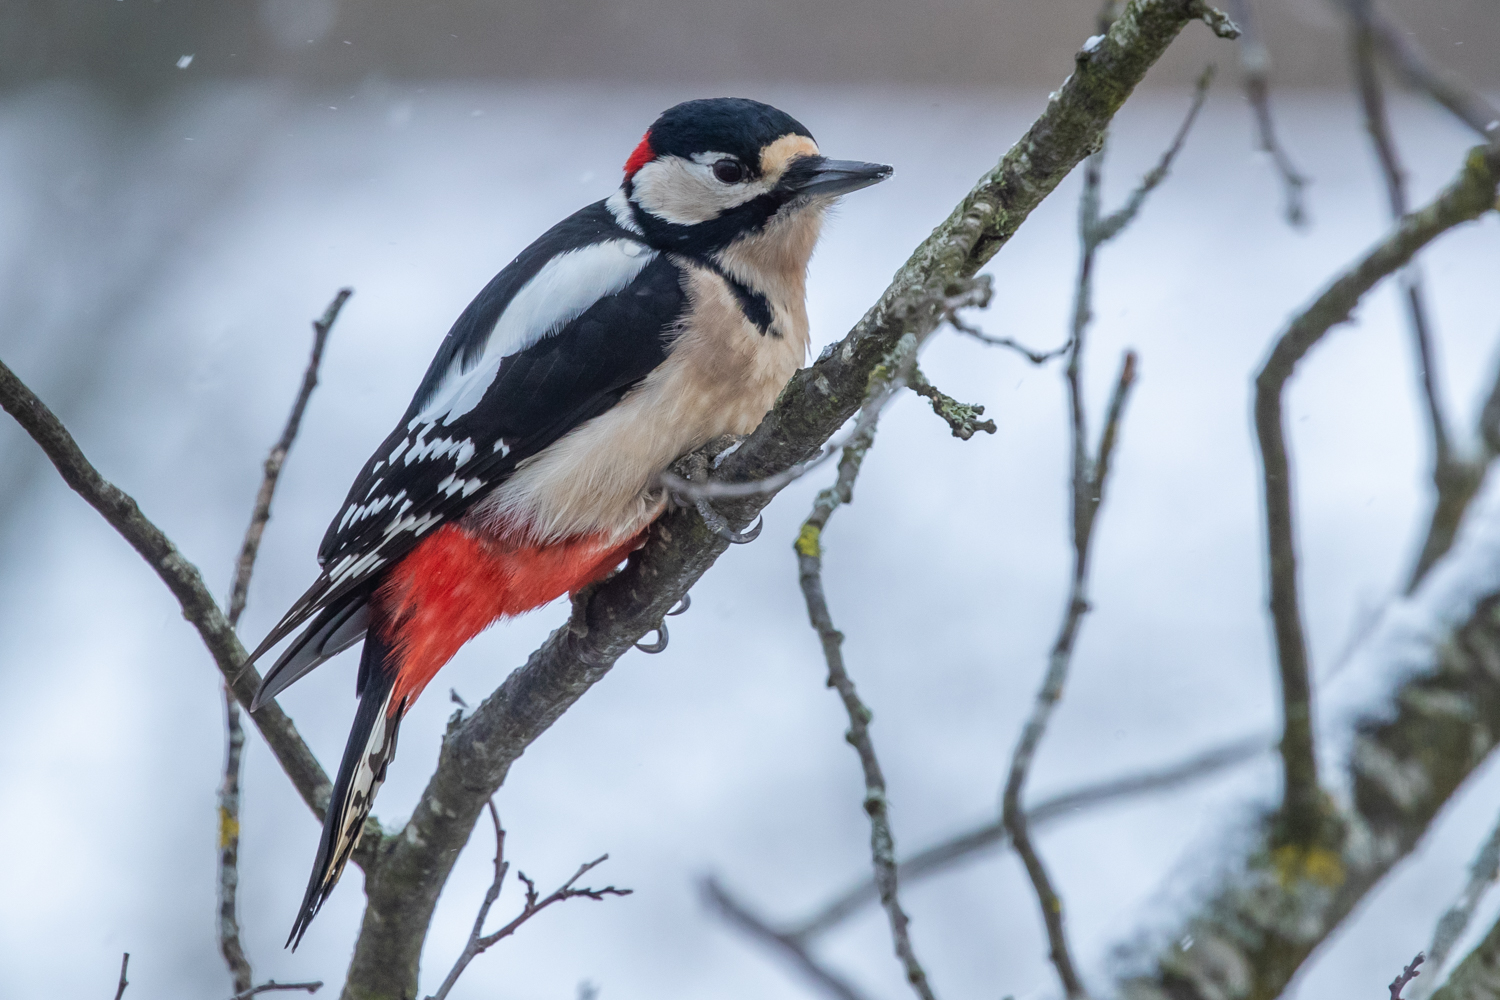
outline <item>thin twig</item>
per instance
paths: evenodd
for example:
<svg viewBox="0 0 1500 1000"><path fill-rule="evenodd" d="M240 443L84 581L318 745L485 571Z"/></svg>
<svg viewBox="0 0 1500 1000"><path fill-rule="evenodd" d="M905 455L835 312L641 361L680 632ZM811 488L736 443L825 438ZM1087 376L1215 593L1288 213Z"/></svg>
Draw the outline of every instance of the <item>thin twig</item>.
<svg viewBox="0 0 1500 1000"><path fill-rule="evenodd" d="M114 1000L121 1000L129 984L127 978L127 972L130 955L127 952L122 954L122 959L116 992Z"/></svg>
<svg viewBox="0 0 1500 1000"><path fill-rule="evenodd" d="M226 725L226 750L224 772L218 796L218 944L238 994L254 988L253 972L242 943L237 911L240 787L244 733L234 693L226 686L223 691ZM264 465L264 475L237 561L227 615L230 628L236 628L246 605L250 581L282 467L299 430L301 420L316 384L326 341L339 312L353 291L346 287L338 292L321 317L313 323L314 336L310 359L304 373L301 386L281 436L270 451Z"/></svg>
<svg viewBox="0 0 1500 1000"><path fill-rule="evenodd" d="M871 853L876 885L889 922L894 949L913 991L922 1000L934 1000L934 995L910 941L907 916L899 901L894 839L889 819L885 780L868 730L873 714L859 698L856 688L844 665L841 648L843 637L832 622L821 580L822 533L836 508L851 501L853 486L864 458L872 444L880 408L888 396L878 384L871 389L855 434L844 449L835 484L819 493L794 545L798 557L799 579L811 623L820 638L828 670L828 685L837 690L851 723L846 737L859 756L865 782L864 807L871 824ZM918 337L906 335L883 367L887 388L900 384L914 367L919 345Z"/></svg>
<svg viewBox="0 0 1500 1000"><path fill-rule="evenodd" d="M720 915L749 936L770 946L785 958L815 986L827 994L840 1000L863 1000L861 994L846 980L822 966L811 954L800 935L777 932L733 897L714 878L707 878L701 883L705 898Z"/></svg>
<svg viewBox="0 0 1500 1000"><path fill-rule="evenodd" d="M1418 375L1426 408L1433 463L1432 477L1437 494L1434 516L1454 502L1448 495L1452 489L1465 490L1471 477L1466 476L1454 456L1437 381L1438 373L1431 328L1420 272L1414 263L1401 271L1398 278L1415 353ZM1371 20L1372 8L1371 0L1345 0L1351 19L1351 51L1363 119L1384 181L1390 217L1397 221L1408 212L1407 178L1396 147L1383 88L1375 62L1376 47ZM1412 593L1433 563L1452 542L1431 531L1409 579L1406 593Z"/></svg>
<svg viewBox="0 0 1500 1000"><path fill-rule="evenodd" d="M992 434L998 432L994 420L980 420L986 410L982 405L961 403L936 388L919 369L914 366L907 380L910 389L918 395L929 400L933 412L947 423L953 436L962 440L970 440L977 431Z"/></svg>
<svg viewBox="0 0 1500 1000"><path fill-rule="evenodd" d="M1231 14L1241 31L1239 42L1239 56L1247 97L1255 113L1258 148L1270 158L1280 180L1284 199L1284 216L1291 226L1300 228L1308 222L1304 202L1304 190L1309 180L1298 171L1277 136L1270 101L1269 77L1271 66L1270 53L1257 33L1250 0L1228 0Z"/></svg>
<svg viewBox="0 0 1500 1000"><path fill-rule="evenodd" d="M1424 961L1424 955L1419 952L1415 957L1392 982L1389 987L1389 1000L1402 1000L1401 994L1406 985L1419 975L1418 968Z"/></svg>
<svg viewBox="0 0 1500 1000"><path fill-rule="evenodd" d="M478 952L474 950L475 944L483 935L483 927L491 908L501 892L503 882L510 865L504 858L504 845L505 833L492 797L486 805L492 821L496 843L493 879L486 892L475 920L465 949L435 996L436 1000L443 1000L466 966Z"/></svg>
<svg viewBox="0 0 1500 1000"><path fill-rule="evenodd" d="M1204 104L1215 75L1215 67L1211 64L1206 66L1196 81L1193 100L1173 139L1156 164L1141 180L1122 206L1114 212L1093 223L1092 239L1096 248L1118 236L1133 222L1150 194L1165 180L1175 159L1180 152Z"/></svg>
<svg viewBox="0 0 1500 1000"><path fill-rule="evenodd" d="M229 604L228 616L231 626L236 626L246 603L250 579L263 533L270 516L270 507L283 465L300 428L300 423L311 395L318 382L319 369L329 333L343 306L353 292L349 287L339 290L321 317L313 323L314 337L309 361L305 371L300 389L280 438L272 448L264 463L264 475L237 563Z"/></svg>
<svg viewBox="0 0 1500 1000"><path fill-rule="evenodd" d="M260 985L251 987L232 996L228 1000L248 1000L252 997L271 992L298 991L314 994L323 987L324 983L320 981L312 981L296 983L277 983L274 979Z"/></svg>
<svg viewBox="0 0 1500 1000"><path fill-rule="evenodd" d="M1134 384L1137 360L1133 351L1125 352L1095 452L1090 456L1082 379L1082 359L1091 316L1094 261L1100 246L1122 233L1134 219L1152 190L1165 178L1202 105L1212 78L1211 67L1200 76L1192 105L1176 135L1156 167L1146 175L1121 209L1104 217L1101 208L1103 146L1086 160L1079 212L1080 255L1065 376L1070 417L1073 568L1064 615L1036 701L1012 755L1002 799L1002 823L1022 861L1037 897L1048 936L1050 956L1068 998L1087 997L1067 941L1062 902L1034 845L1022 797L1031 764L1065 686L1077 635L1089 606L1087 595L1091 541L1126 403Z"/></svg>
<svg viewBox="0 0 1500 1000"><path fill-rule="evenodd" d="M1500 169L1500 151L1472 150L1460 175L1430 205L1404 218L1397 229L1336 280L1292 321L1278 339L1256 379L1255 422L1263 470L1270 588L1269 605L1275 633L1283 709L1284 834L1292 842L1311 843L1320 827L1322 807L1313 739L1309 669L1298 592L1289 462L1282 419L1282 393L1298 362L1333 326L1345 322L1364 294L1382 279L1407 265L1420 248L1452 227L1475 218L1494 206L1497 173Z"/></svg>
<svg viewBox="0 0 1500 1000"><path fill-rule="evenodd" d="M1437 494L1419 556L1408 581L1407 592L1412 593L1437 561L1452 548L1464 516L1482 484L1489 466L1500 454L1500 365L1492 376L1490 391L1480 412L1475 433L1476 447L1466 454L1455 448L1445 470L1436 470Z"/></svg>
<svg viewBox="0 0 1500 1000"><path fill-rule="evenodd" d="M1425 92L1493 145L1500 144L1500 113L1480 95L1430 62L1410 38L1408 32L1368 0L1342 0L1350 19L1352 56L1365 125L1379 163L1392 219L1400 219L1408 210L1405 172L1399 159L1376 62L1377 51L1405 82ZM1406 594L1412 594L1436 562L1452 547L1462 515L1479 488L1490 454L1478 459L1460 457L1451 443L1439 389L1433 335L1420 272L1414 263L1401 271L1398 280L1417 359L1418 372L1426 406L1433 456L1431 473L1435 496L1426 539L1406 583Z"/></svg>
<svg viewBox="0 0 1500 1000"><path fill-rule="evenodd" d="M245 738L238 705L232 692L226 686L223 690L226 727L226 750L224 770L218 796L218 845L217 866L219 947L237 992L248 990L254 986L253 971L244 949L237 917L238 853L240 826L240 785Z"/></svg>
<svg viewBox="0 0 1500 1000"><path fill-rule="evenodd" d="M600 901L606 896L627 896L634 891L610 886L599 889L573 887L579 878L608 859L607 854L581 866L567 882L545 898L539 899L534 883L523 873L518 872L518 878L526 884L526 897L522 912L510 922L492 934L484 935L483 929L488 913L500 894L510 864L504 858L505 833L492 799L487 804L496 838L493 879L486 892L465 947L436 993L427 1000L445 1000L461 975L475 957L514 932L529 919L552 904L581 896Z"/></svg>
<svg viewBox="0 0 1500 1000"><path fill-rule="evenodd" d="M987 345L1005 348L1016 352L1034 365L1041 365L1066 353L1072 343L1066 342L1058 347L1047 351L1038 351L1028 347L1012 338L989 334L956 317L949 317L950 324L957 331Z"/></svg>
<svg viewBox="0 0 1500 1000"><path fill-rule="evenodd" d="M1045 799L1026 811L1027 824L1034 831L1061 819L1079 817L1085 810L1124 801L1149 793L1171 790L1251 760L1275 746L1267 736L1257 735L1223 744L1165 767L1088 784ZM987 850L1003 848L1008 842L1003 820L998 819L953 835L898 862L898 881L906 884L944 872ZM800 942L824 934L879 897L874 881L867 877L838 895L808 918L792 925L785 936Z"/></svg>
<svg viewBox="0 0 1500 1000"><path fill-rule="evenodd" d="M1125 404L1135 380L1136 359L1133 352L1126 352L1113 392L1095 460L1089 460L1086 443L1079 444L1084 422L1076 354L1070 356L1068 383L1074 421L1073 469L1074 537L1074 567L1063 621L1049 658L1048 669L1012 758L1002 800L1002 821L1038 897L1049 940L1051 958L1068 998L1087 997L1068 946L1064 926L1063 906L1032 840L1021 800L1029 770L1055 706L1061 698L1082 617L1089 609L1087 590L1090 545L1097 512L1102 503L1104 487Z"/></svg>
<svg viewBox="0 0 1500 1000"><path fill-rule="evenodd" d="M0 361L0 403L44 451L66 483L101 514L110 525L145 559L177 600L186 619L194 626L241 705L248 707L261 680L257 670L243 666L247 654L194 566L186 560L162 531L145 516L130 496L103 478L89 462L65 427L5 364ZM332 787L326 774L283 711L273 703L252 717L281 767L310 809L321 818ZM371 855L360 851L354 860L363 865ZM377 838L365 837L372 847Z"/></svg>
<svg viewBox="0 0 1500 1000"><path fill-rule="evenodd" d="M1370 21L1376 41L1388 64L1407 85L1424 92L1492 145L1500 142L1500 112L1477 91L1467 86L1430 60L1415 43L1408 30L1377 8L1371 10Z"/></svg>

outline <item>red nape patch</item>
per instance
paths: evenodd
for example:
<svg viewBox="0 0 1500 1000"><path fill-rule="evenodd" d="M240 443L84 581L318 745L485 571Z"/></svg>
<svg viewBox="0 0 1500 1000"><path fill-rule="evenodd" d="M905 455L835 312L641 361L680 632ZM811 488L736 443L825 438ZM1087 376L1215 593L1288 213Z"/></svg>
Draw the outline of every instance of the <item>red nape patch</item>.
<svg viewBox="0 0 1500 1000"><path fill-rule="evenodd" d="M650 132L648 131L626 162L624 168L625 175L628 180L642 167L656 157L650 142Z"/></svg>
<svg viewBox="0 0 1500 1000"><path fill-rule="evenodd" d="M644 532L614 545L598 535L578 536L543 545L511 545L475 536L449 523L421 543L392 569L374 598L377 626L393 648L398 664L391 705L413 701L440 668L470 639L500 618L522 614L601 578L643 542Z"/></svg>

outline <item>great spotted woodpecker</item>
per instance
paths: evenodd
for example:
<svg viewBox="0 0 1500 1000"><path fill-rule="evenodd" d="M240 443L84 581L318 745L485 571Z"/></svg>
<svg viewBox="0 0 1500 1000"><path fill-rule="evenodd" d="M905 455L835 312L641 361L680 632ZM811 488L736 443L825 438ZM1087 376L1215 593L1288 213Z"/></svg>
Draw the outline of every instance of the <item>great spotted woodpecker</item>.
<svg viewBox="0 0 1500 1000"><path fill-rule="evenodd" d="M322 574L257 647L251 662L302 627L265 677L252 707L257 709L326 659L364 640L357 682L358 708L335 783L310 881L288 942L294 948L337 881L355 846L395 750L400 719L431 678L466 642L497 620L531 610L608 575L638 545L667 502L655 479L673 460L717 436L752 432L805 357L809 341L804 298L806 269L827 208L837 196L888 178L890 166L824 158L805 126L773 107L747 99L711 99L677 104L655 121L628 159L621 188L554 226L493 278L454 323L399 423L366 463L318 549Z"/></svg>

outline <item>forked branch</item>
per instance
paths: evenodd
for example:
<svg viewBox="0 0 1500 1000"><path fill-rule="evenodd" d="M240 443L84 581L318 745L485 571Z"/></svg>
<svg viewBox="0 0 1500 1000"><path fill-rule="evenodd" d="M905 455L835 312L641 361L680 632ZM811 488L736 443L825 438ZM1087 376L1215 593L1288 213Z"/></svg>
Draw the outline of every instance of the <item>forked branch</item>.
<svg viewBox="0 0 1500 1000"><path fill-rule="evenodd" d="M520 871L517 877L526 884L525 899L521 913L495 932L487 935L482 930L491 908L498 898L510 865L504 858L505 833L494 805L490 800L488 807L496 838L496 852L494 860L494 876L482 902L466 945L439 989L427 1000L445 1000L459 978L474 958L518 930L520 926L552 904L580 897L599 901L608 896L627 896L633 891L609 886L599 889L575 887L576 882L585 874L608 859L607 854L580 866L571 878L545 898L540 898L533 881Z"/></svg>
<svg viewBox="0 0 1500 1000"><path fill-rule="evenodd" d="M1361 298L1382 279L1406 266L1420 249L1453 226L1472 220L1495 206L1497 178L1500 174L1500 150L1478 148L1471 151L1459 176L1431 204L1403 219L1397 229L1339 277L1289 324L1278 338L1255 381L1255 425L1262 463L1269 573L1269 606L1274 628L1282 698L1283 734L1281 749L1284 768L1283 831L1288 843L1311 844L1320 834L1324 812L1314 747L1309 669L1298 590L1289 460L1282 415L1282 394L1298 363L1333 326L1346 322Z"/></svg>
<svg viewBox="0 0 1500 1000"><path fill-rule="evenodd" d="M1163 767L1089 783L1049 797L1026 810L1027 826L1033 831L1063 819L1079 818L1087 810L1181 787L1248 762L1274 748L1271 739L1260 735L1231 741ZM899 862L897 876L903 885L946 872L984 853L1004 848L1009 843L1003 820L997 819L953 834ZM806 943L841 924L865 906L878 900L878 892L873 880L866 878L845 889L807 918L792 923L784 936Z"/></svg>
<svg viewBox="0 0 1500 1000"><path fill-rule="evenodd" d="M1357 829L1359 833L1302 847L1285 841L1286 825L1275 817L1256 817L1230 859L1216 858L1212 876L1193 893L1201 902L1157 939L1169 942L1160 948L1143 942L1120 953L1131 972L1115 986L1121 995L1207 1000L1222 996L1226 971L1242 979L1249 997L1279 997L1312 953L1419 842L1443 806L1493 749L1500 726L1500 684L1490 664L1500 643L1500 594L1475 588L1466 595L1477 603L1447 640L1400 654L1413 672L1356 723L1347 759L1351 814L1331 816L1333 832ZM1444 231L1485 212L1495 201L1500 158L1493 149L1471 152L1458 176L1431 204L1404 219L1398 228L1336 278L1282 333L1257 381L1257 431L1263 426L1268 392L1271 416L1280 417L1279 393L1297 363L1335 324L1345 321L1362 296ZM1288 492L1283 434L1279 421L1265 435L1282 446L1280 477L1268 477L1270 490ZM1492 932L1495 948L1476 962L1478 976L1488 976L1500 950L1500 933ZM1445 1000L1476 995L1439 993Z"/></svg>
<svg viewBox="0 0 1500 1000"><path fill-rule="evenodd" d="M130 496L105 479L93 466L57 418L4 363L0 361L0 404L42 448L66 483L101 514L147 562L177 600L187 621L194 626L239 703L248 708L261 679L257 671L245 666L246 652L193 564L185 559L163 532L147 518ZM273 702L252 717L275 757L309 808L320 818L332 788L329 779L284 712Z"/></svg>
<svg viewBox="0 0 1500 1000"><path fill-rule="evenodd" d="M827 684L838 692L850 722L846 738L859 757L865 784L863 806L871 825L871 858L879 897L888 919L895 953L915 994L922 1000L934 1000L934 995L910 940L908 917L899 900L894 836L890 821L885 779L868 729L874 715L862 701L844 663L842 652L843 635L835 628L822 586L822 535L832 514L842 505L851 502L853 487L864 458L873 443L877 419L886 399L913 375L920 343L916 336L906 335L896 347L871 388L856 431L844 449L835 483L819 493L795 543L801 588L813 628L818 633L828 671Z"/></svg>
<svg viewBox="0 0 1500 1000"><path fill-rule="evenodd" d="M1283 192L1284 206L1283 213L1290 226L1301 227L1308 224L1303 192L1309 181L1296 167L1277 135L1270 100L1271 55L1256 30L1256 20L1251 9L1251 0L1228 0L1230 12L1241 31L1238 47L1246 95L1254 111L1259 149L1267 155L1277 173Z"/></svg>
<svg viewBox="0 0 1500 1000"><path fill-rule="evenodd" d="M864 1000L860 993L846 980L824 967L811 953L805 940L799 935L777 931L733 897L714 878L703 880L702 887L706 900L726 921L750 937L767 945L783 958L816 988L837 1000Z"/></svg>

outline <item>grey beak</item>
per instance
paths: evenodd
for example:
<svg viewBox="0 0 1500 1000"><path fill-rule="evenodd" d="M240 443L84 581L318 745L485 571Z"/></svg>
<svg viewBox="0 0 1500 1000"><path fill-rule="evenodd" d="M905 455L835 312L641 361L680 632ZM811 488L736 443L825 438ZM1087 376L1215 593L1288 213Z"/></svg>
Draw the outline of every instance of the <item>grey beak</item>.
<svg viewBox="0 0 1500 1000"><path fill-rule="evenodd" d="M798 194L806 196L835 196L845 194L883 181L893 175L893 167L888 165L848 160L834 160L821 157L810 157L805 167L796 163L788 173L796 172L797 177L788 179Z"/></svg>

